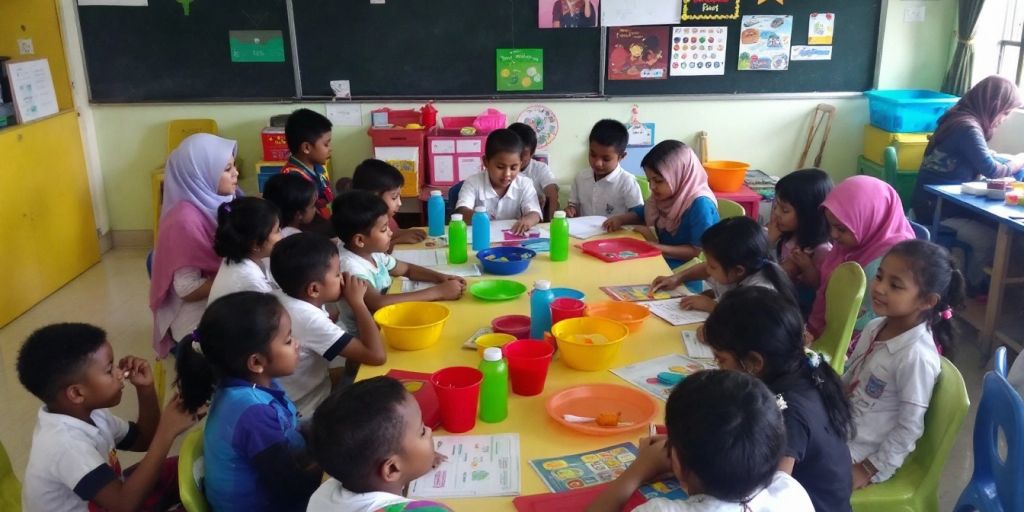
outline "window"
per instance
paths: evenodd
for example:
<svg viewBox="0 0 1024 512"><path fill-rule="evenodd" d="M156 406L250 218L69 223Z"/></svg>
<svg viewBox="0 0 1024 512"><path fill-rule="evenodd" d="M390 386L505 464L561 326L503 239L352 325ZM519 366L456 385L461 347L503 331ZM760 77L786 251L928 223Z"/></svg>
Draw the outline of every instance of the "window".
<svg viewBox="0 0 1024 512"><path fill-rule="evenodd" d="M989 0L984 7L975 30L975 63L973 71L974 83L989 75L997 74L1013 80L1020 86L1024 77L1024 24L1024 0Z"/></svg>
<svg viewBox="0 0 1024 512"><path fill-rule="evenodd" d="M1022 51L1022 37L1024 37L1024 8L1019 1L1007 1L1000 41L996 73L1000 75L1015 81L1020 86L1022 77L1022 59L1024 55Z"/></svg>

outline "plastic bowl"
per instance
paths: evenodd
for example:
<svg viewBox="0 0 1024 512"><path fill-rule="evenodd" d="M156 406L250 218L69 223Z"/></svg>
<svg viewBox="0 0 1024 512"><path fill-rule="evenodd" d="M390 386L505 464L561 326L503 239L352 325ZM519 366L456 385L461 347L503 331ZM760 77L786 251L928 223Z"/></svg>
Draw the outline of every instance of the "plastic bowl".
<svg viewBox="0 0 1024 512"><path fill-rule="evenodd" d="M552 292L555 299L562 298L570 298L579 300L583 300L585 296L584 292L575 289L562 287L564 288L551 288L550 291Z"/></svg>
<svg viewBox="0 0 1024 512"><path fill-rule="evenodd" d="M500 333L490 333L488 334L484 334L476 338L475 342L479 356L483 357L485 349L494 347L501 348L518 338L510 334Z"/></svg>
<svg viewBox="0 0 1024 512"><path fill-rule="evenodd" d="M525 271L528 267L530 262L538 254L534 251L520 247L494 247L477 252L476 256L480 261L483 268L484 272L497 275L514 275Z"/></svg>
<svg viewBox="0 0 1024 512"><path fill-rule="evenodd" d="M552 333L555 338L563 362L571 368L583 371L596 371L610 368L621 348L622 342L629 333L629 329L620 322L600 317L580 317L563 320L552 327ZM600 336L605 339L597 343L592 342L591 336Z"/></svg>
<svg viewBox="0 0 1024 512"><path fill-rule="evenodd" d="M383 307L374 314L374 319L381 327L385 338L391 347L398 350L418 350L427 348L435 344L439 339L446 321L450 315L449 308L436 302L404 302Z"/></svg>
<svg viewBox="0 0 1024 512"><path fill-rule="evenodd" d="M475 282L469 286L469 292L475 297L482 300L491 301L502 301L515 299L528 291L526 286L521 283L515 281L500 279L488 279Z"/></svg>
<svg viewBox="0 0 1024 512"><path fill-rule="evenodd" d="M627 326L631 333L638 332L647 318L651 316L650 311L645 307L631 302L609 301L606 301L595 304L587 305L586 316L591 317L598 317L605 318L619 322Z"/></svg>
<svg viewBox="0 0 1024 512"><path fill-rule="evenodd" d="M751 164L743 162L718 160L719 161L709 161L703 164L708 176L708 182L711 189L716 192L736 192L743 186L747 172Z"/></svg>
<svg viewBox="0 0 1024 512"><path fill-rule="evenodd" d="M506 315L492 319L491 326L492 330L496 333L502 333L514 336L518 339L526 339L530 337L530 328L531 320L529 316L521 315Z"/></svg>

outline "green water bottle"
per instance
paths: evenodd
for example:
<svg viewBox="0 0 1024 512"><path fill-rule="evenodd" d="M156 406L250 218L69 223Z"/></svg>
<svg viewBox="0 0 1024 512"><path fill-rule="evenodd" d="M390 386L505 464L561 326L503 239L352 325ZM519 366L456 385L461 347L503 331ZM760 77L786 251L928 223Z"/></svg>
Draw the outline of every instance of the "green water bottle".
<svg viewBox="0 0 1024 512"><path fill-rule="evenodd" d="M569 227L565 211L559 211L554 212L550 227L550 257L551 261L565 261L568 259L569 245Z"/></svg>
<svg viewBox="0 0 1024 512"><path fill-rule="evenodd" d="M463 214L452 214L448 229L449 245L448 259L450 264L459 264L466 263L468 258L467 249L467 227L463 219Z"/></svg>
<svg viewBox="0 0 1024 512"><path fill-rule="evenodd" d="M508 368L503 356L501 348L493 347L485 349L483 360L478 367L483 376L480 392L479 419L482 421L492 423L500 422L507 418L508 412L508 395L509 391Z"/></svg>

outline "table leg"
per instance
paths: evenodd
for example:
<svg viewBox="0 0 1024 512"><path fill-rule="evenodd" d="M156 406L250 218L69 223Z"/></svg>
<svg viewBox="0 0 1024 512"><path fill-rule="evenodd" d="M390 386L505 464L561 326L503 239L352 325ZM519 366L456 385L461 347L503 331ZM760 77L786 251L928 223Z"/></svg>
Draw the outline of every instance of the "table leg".
<svg viewBox="0 0 1024 512"><path fill-rule="evenodd" d="M936 200L935 207L933 214L933 220L931 228L931 237L933 241L937 241L939 232L941 217L941 212L943 200L942 196L938 195Z"/></svg>
<svg viewBox="0 0 1024 512"><path fill-rule="evenodd" d="M1006 277L1011 246L1012 236L1010 229L1006 224L1000 223L998 228L994 259L984 321L980 334L979 340L983 346L988 346L983 356L987 358L991 356L993 349L995 328L1004 291L1004 281Z"/></svg>

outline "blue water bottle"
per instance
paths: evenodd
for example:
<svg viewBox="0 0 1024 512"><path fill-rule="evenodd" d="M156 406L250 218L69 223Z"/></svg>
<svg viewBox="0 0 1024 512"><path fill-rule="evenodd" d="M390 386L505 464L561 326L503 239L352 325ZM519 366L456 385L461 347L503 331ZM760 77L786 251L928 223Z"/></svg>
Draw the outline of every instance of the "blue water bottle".
<svg viewBox="0 0 1024 512"><path fill-rule="evenodd" d="M552 324L550 305L554 298L554 293L550 290L552 282L545 280L537 280L531 296L530 307L531 317L530 330L531 338L537 340L544 340L544 336L546 332L550 331Z"/></svg>
<svg viewBox="0 0 1024 512"><path fill-rule="evenodd" d="M489 248L490 244L490 225L489 218L485 206L476 206L472 219L472 250L477 251Z"/></svg>
<svg viewBox="0 0 1024 512"><path fill-rule="evenodd" d="M439 237L444 235L445 231L445 204L440 190L432 190L429 198L427 207L428 219L428 236L433 237Z"/></svg>

